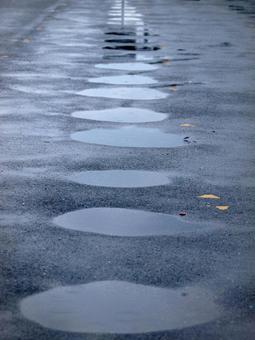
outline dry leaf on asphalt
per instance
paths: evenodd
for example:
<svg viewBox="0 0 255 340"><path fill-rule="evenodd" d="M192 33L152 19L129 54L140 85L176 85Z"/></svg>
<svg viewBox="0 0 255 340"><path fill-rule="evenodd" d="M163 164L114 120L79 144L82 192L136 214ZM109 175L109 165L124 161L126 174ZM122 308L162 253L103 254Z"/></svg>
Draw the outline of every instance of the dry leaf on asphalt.
<svg viewBox="0 0 255 340"><path fill-rule="evenodd" d="M216 206L217 209L223 211L225 211L229 209L229 206L225 205L220 205L222 206Z"/></svg>
<svg viewBox="0 0 255 340"><path fill-rule="evenodd" d="M200 197L198 198L207 199L220 199L220 197L213 194L204 194L197 197Z"/></svg>

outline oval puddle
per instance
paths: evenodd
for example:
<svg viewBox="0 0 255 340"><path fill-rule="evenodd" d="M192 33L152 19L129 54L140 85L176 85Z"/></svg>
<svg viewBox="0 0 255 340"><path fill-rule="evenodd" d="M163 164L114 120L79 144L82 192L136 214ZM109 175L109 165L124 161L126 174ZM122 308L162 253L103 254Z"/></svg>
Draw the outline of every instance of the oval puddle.
<svg viewBox="0 0 255 340"><path fill-rule="evenodd" d="M144 333L186 328L213 321L221 316L220 308L215 304L213 293L198 286L191 286L175 289L163 288L120 281L98 281L85 284L70 286L60 286L38 294L33 295L23 299L20 304L21 313L28 319L50 329L69 332L92 333L106 333L127 334Z"/></svg>
<svg viewBox="0 0 255 340"><path fill-rule="evenodd" d="M128 123L137 123L161 121L167 118L169 116L166 114L152 111L152 110L136 108L132 107L121 107L117 108L107 109L102 110L80 111L76 111L71 114L72 117L76 118L92 120L109 122Z"/></svg>
<svg viewBox="0 0 255 340"><path fill-rule="evenodd" d="M158 46L147 46L129 45L116 45L114 46L107 46L103 47L103 49L110 50L116 50L133 51L156 51L160 49L160 47ZM147 70L146 70L144 71L149 71Z"/></svg>
<svg viewBox="0 0 255 340"><path fill-rule="evenodd" d="M109 76L92 78L88 79L89 82L94 83L114 84L115 85L141 85L154 84L158 82L154 79L150 77L138 75L119 75L117 76Z"/></svg>
<svg viewBox="0 0 255 340"><path fill-rule="evenodd" d="M98 171L86 171L80 172L68 177L68 179L76 183L96 186L109 187L129 188L136 187L148 187L169 184L170 180L166 174L158 172L137 170L102 170Z"/></svg>
<svg viewBox="0 0 255 340"><path fill-rule="evenodd" d="M121 208L115 208L102 207L98 208L88 208L69 212L54 218L53 221L57 226L67 229L90 233L100 234L112 236L131 237L154 236L163 236L181 234L187 232L195 232L215 229L218 225L209 222L205 223L195 222L189 222L182 217L161 213L156 213L147 211Z"/></svg>
<svg viewBox="0 0 255 340"><path fill-rule="evenodd" d="M169 94L155 89L139 87L119 87L115 88L103 87L101 88L96 88L84 90L77 93L79 95L87 96L92 97L98 97L116 99L140 100L155 100L167 98Z"/></svg>
<svg viewBox="0 0 255 340"><path fill-rule="evenodd" d="M92 144L125 147L155 148L165 148L176 147L185 145L184 141L183 136L175 134L165 133L160 130L156 128L147 128L132 126L128 126L115 129L111 129L99 128L85 131L81 131L71 134L71 138L76 141Z"/></svg>
<svg viewBox="0 0 255 340"><path fill-rule="evenodd" d="M99 64L95 65L96 68L105 69L119 70L134 71L150 71L158 69L158 66L154 65L152 65L140 62L134 62L130 63L117 63Z"/></svg>

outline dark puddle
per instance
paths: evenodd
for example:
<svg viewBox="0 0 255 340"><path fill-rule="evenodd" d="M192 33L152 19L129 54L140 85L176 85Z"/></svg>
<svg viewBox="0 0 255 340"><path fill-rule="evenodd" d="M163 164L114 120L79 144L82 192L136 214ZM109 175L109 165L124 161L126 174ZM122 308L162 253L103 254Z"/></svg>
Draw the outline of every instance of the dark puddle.
<svg viewBox="0 0 255 340"><path fill-rule="evenodd" d="M160 46L144 46L134 45L130 45L126 44L128 45L122 45L108 46L104 46L103 49L112 50L117 50L134 51L155 51L160 50Z"/></svg>
<svg viewBox="0 0 255 340"><path fill-rule="evenodd" d="M220 317L221 313L218 307L215 303L213 294L209 291L197 286L193 286L176 289L161 288L122 281L98 281L85 284L54 288L44 292L27 297L21 301L20 306L21 313L28 319L39 324L44 327L61 331L87 333L105 333L128 334L143 333L185 328L209 322Z"/></svg>
<svg viewBox="0 0 255 340"><path fill-rule="evenodd" d="M106 39L105 42L108 43L115 43L134 44L136 43L136 40L134 39Z"/></svg>
<svg viewBox="0 0 255 340"><path fill-rule="evenodd" d="M100 87L102 88L97 88L84 90L77 93L79 95L93 97L98 97L116 99L139 100L155 100L167 98L169 94L155 89L139 87L114 87L116 88Z"/></svg>
<svg viewBox="0 0 255 340"><path fill-rule="evenodd" d="M118 107L120 108L115 108L102 110L78 111L72 113L72 117L83 119L95 120L100 121L116 122L121 123L137 123L150 122L159 121L163 120L167 118L167 114L152 111L152 110L138 108L128 107Z"/></svg>
<svg viewBox="0 0 255 340"><path fill-rule="evenodd" d="M102 170L100 171L87 171L76 173L68 178L72 181L82 184L105 187L119 187L123 188L140 187L147 187L164 185L170 183L170 180L167 174L158 172L137 170Z"/></svg>
<svg viewBox="0 0 255 340"><path fill-rule="evenodd" d="M67 213L54 218L53 221L57 226L67 229L90 233L100 234L112 236L131 237L160 236L175 235L190 232L207 231L213 230L219 226L213 223L203 223L186 221L183 217L176 216L160 213L156 213L140 210L101 207L99 208L88 208Z"/></svg>
<svg viewBox="0 0 255 340"><path fill-rule="evenodd" d="M73 133L71 137L73 140L91 144L105 145L109 146L128 147L153 148L166 148L177 147L185 145L185 142L183 136L169 133L165 133L160 130L156 128L147 128L132 126L128 126L115 129L108 129L100 128Z"/></svg>
<svg viewBox="0 0 255 340"><path fill-rule="evenodd" d="M117 76L111 76L97 77L88 79L89 82L94 83L112 84L115 85L141 85L156 84L157 82L156 80L152 78L147 76L137 75L119 75Z"/></svg>
<svg viewBox="0 0 255 340"><path fill-rule="evenodd" d="M125 63L121 62L123 63L110 63L96 64L95 66L96 68L105 69L117 70L136 71L152 71L158 69L158 66L156 65L151 65L146 63L140 62L135 62Z"/></svg>
<svg viewBox="0 0 255 340"><path fill-rule="evenodd" d="M113 54L105 55L104 54L103 59L108 60L115 60L120 58L126 59L124 58L129 59L134 59L136 58L136 54L132 53L125 53L123 54Z"/></svg>

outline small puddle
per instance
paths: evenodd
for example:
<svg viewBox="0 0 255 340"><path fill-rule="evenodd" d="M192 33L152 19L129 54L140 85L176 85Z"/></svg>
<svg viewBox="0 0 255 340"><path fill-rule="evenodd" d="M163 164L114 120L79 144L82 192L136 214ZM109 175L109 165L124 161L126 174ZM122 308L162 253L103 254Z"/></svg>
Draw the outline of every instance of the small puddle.
<svg viewBox="0 0 255 340"><path fill-rule="evenodd" d="M114 46L107 46L103 47L103 49L112 50L117 50L134 51L156 51L160 49L160 47L158 46L148 46L130 45L116 45Z"/></svg>
<svg viewBox="0 0 255 340"><path fill-rule="evenodd" d="M151 110L132 107L120 107L118 108L107 109L101 110L81 111L77 111L72 113L72 117L83 119L86 119L100 121L116 122L121 123L136 123L151 122L160 121L165 119L169 116L163 113L155 112Z"/></svg>
<svg viewBox="0 0 255 340"><path fill-rule="evenodd" d="M144 85L153 84L157 83L157 81L151 77L138 75L119 75L117 76L107 76L94 78L90 78L88 81L92 83L102 83L106 84L123 85Z"/></svg>
<svg viewBox="0 0 255 340"><path fill-rule="evenodd" d="M144 187L148 187L164 185L170 183L170 180L167 174L158 172L137 170L102 170L100 171L86 171L77 173L69 177L69 180L81 184L105 187L117 187L121 188Z"/></svg>
<svg viewBox="0 0 255 340"><path fill-rule="evenodd" d="M85 143L102 145L124 147L129 147L152 148L166 148L177 147L186 145L186 144L182 135L167 133L162 132L160 129L154 128L147 128L132 126L126 126L116 129L112 129L98 128L90 130L81 131L71 134L71 138L76 141L84 142Z"/></svg>
<svg viewBox="0 0 255 340"><path fill-rule="evenodd" d="M134 62L130 63L109 63L99 64L95 65L96 68L105 69L119 70L134 71L152 71L158 69L158 66L140 62Z"/></svg>
<svg viewBox="0 0 255 340"><path fill-rule="evenodd" d="M136 39L126 39L122 38L124 39L106 39L105 42L110 43L115 43L134 44L136 43Z"/></svg>
<svg viewBox="0 0 255 340"><path fill-rule="evenodd" d="M98 97L116 99L139 100L155 100L167 98L169 94L155 89L139 87L117 87L111 88L107 87L103 87L101 88L96 88L84 90L77 93L79 95L87 96L92 97Z"/></svg>
<svg viewBox="0 0 255 340"><path fill-rule="evenodd" d="M198 286L191 286L175 289L163 288L120 281L97 281L85 284L70 286L60 286L38 294L33 295L23 299L20 304L21 313L28 319L47 328L61 331L87 333L130 334L172 330L186 328L213 321L221 316L220 308L215 304L213 293Z"/></svg>
<svg viewBox="0 0 255 340"><path fill-rule="evenodd" d="M101 207L99 208L90 208L78 210L66 213L53 219L53 222L58 226L67 229L90 233L100 234L113 236L130 237L158 236L175 235L190 232L206 231L215 229L218 225L207 222L203 223L199 222L188 222L185 218L177 216L161 213L156 213L147 211L130 209Z"/></svg>

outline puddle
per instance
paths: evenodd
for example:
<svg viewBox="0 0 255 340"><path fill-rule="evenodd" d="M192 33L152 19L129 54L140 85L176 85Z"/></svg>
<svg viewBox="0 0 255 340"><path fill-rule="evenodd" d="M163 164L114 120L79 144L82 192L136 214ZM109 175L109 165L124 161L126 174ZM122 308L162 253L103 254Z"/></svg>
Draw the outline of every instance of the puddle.
<svg viewBox="0 0 255 340"><path fill-rule="evenodd" d="M58 226L67 229L90 233L100 234L113 236L130 237L158 236L175 235L190 232L207 231L213 230L219 226L213 223L206 222L204 223L186 221L183 217L160 213L156 213L147 211L130 209L101 207L99 208L90 208L73 211L59 216L53 219L53 222Z"/></svg>
<svg viewBox="0 0 255 340"><path fill-rule="evenodd" d="M84 90L77 93L79 95L87 96L92 97L99 97L117 99L140 100L154 100L167 98L169 94L155 89L138 87L123 87L111 88L107 87L103 88L104 87L100 88L97 88Z"/></svg>
<svg viewBox="0 0 255 340"><path fill-rule="evenodd" d="M110 43L115 43L134 44L136 43L136 39L106 39L105 42Z"/></svg>
<svg viewBox="0 0 255 340"><path fill-rule="evenodd" d="M92 83L102 83L106 84L123 85L142 85L153 84L157 83L157 81L151 77L138 75L119 75L117 76L107 76L94 78L90 78L88 81Z"/></svg>
<svg viewBox="0 0 255 340"><path fill-rule="evenodd" d="M169 178L168 178L167 174L158 172L137 170L104 170L99 171L87 171L76 173L68 178L72 181L81 184L106 187L120 187L124 188L139 187L147 187L163 185L171 183Z"/></svg>
<svg viewBox="0 0 255 340"><path fill-rule="evenodd" d="M103 56L103 59L108 60L115 60L120 58L124 59L128 59L130 60L135 59L136 55L137 54L131 53L125 53L121 54L108 54L107 56L107 54Z"/></svg>
<svg viewBox="0 0 255 340"><path fill-rule="evenodd" d="M214 301L214 296L210 291L198 286L192 286L176 289L162 288L121 281L96 281L87 284L57 287L41 293L30 296L22 300L20 305L21 313L28 319L39 324L44 327L61 331L87 333L130 334L172 330L185 328L194 326L212 321L220 317L221 313Z"/></svg>
<svg viewBox="0 0 255 340"><path fill-rule="evenodd" d="M99 64L95 65L95 67L103 69L121 70L132 71L152 71L158 69L158 66L154 65L152 65L140 62L134 62L130 63L111 63Z"/></svg>
<svg viewBox="0 0 255 340"><path fill-rule="evenodd" d="M149 122L160 121L165 119L169 116L167 114L151 111L153 110L144 109L129 107L121 107L117 108L107 109L101 110L81 111L77 111L72 113L72 117L91 120L104 121L124 123L138 123Z"/></svg>
<svg viewBox="0 0 255 340"><path fill-rule="evenodd" d="M132 126L128 126L115 129L109 129L99 128L85 131L81 131L71 134L71 137L73 140L91 144L106 145L110 146L127 147L154 148L166 148L182 146L186 144L184 140L182 135L177 134L165 133L160 130L156 128L147 128Z"/></svg>
<svg viewBox="0 0 255 340"><path fill-rule="evenodd" d="M160 49L160 47L158 46L147 46L129 45L117 45L115 46L107 46L103 47L103 49L114 50L118 50L135 51L156 51Z"/></svg>

